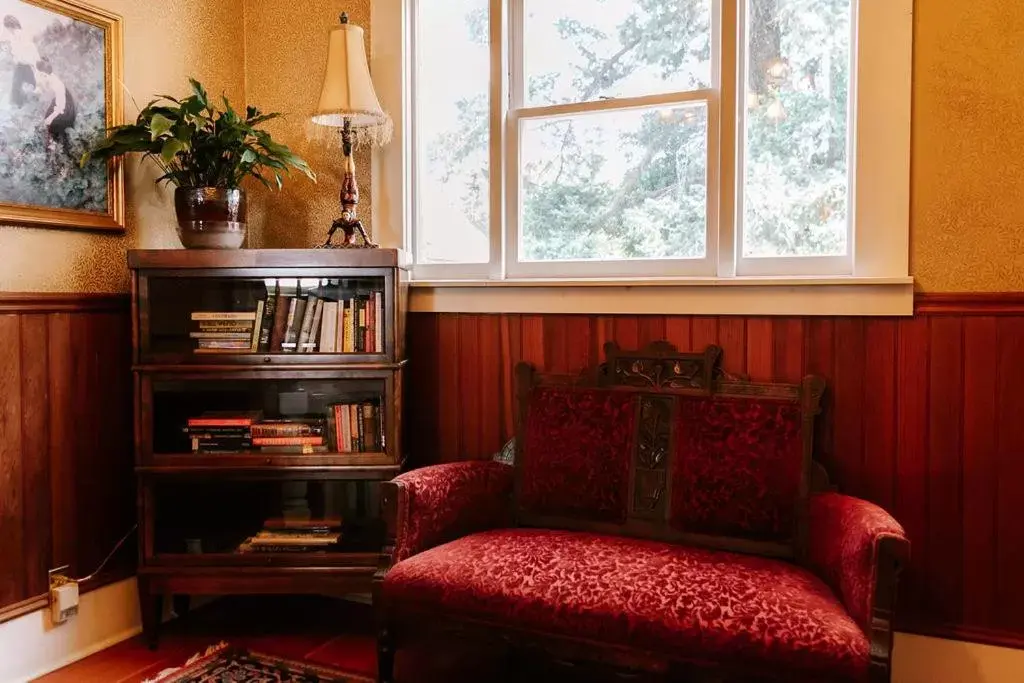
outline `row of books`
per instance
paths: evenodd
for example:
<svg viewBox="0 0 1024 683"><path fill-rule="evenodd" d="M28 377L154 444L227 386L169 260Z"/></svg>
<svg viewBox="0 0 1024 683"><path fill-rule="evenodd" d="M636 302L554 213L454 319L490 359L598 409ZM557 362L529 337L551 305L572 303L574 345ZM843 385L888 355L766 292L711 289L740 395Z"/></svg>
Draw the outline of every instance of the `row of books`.
<svg viewBox="0 0 1024 683"><path fill-rule="evenodd" d="M385 448L382 417L380 403L366 401L359 403L336 404L329 407L329 418L327 422L329 439L337 448L339 453L374 453L383 452Z"/></svg>
<svg viewBox="0 0 1024 683"><path fill-rule="evenodd" d="M342 537L341 529L342 523L340 518L299 520L285 519L268 519L259 532L243 541L238 547L237 552L242 554L253 553L312 552L326 550L338 544Z"/></svg>
<svg viewBox="0 0 1024 683"><path fill-rule="evenodd" d="M359 403L329 405L327 418L314 417L281 419L263 419L262 412L208 412L187 420L184 430L190 440L192 453L235 453L257 450L261 452L308 454L329 452L332 448L337 453L375 453L384 451L383 421L379 402L366 401Z"/></svg>
<svg viewBox="0 0 1024 683"><path fill-rule="evenodd" d="M257 302L255 312L219 311L195 311L190 315L195 328L189 334L196 342L196 353L380 353L384 352L383 291L374 291L336 300L325 298L311 292L303 296L283 295L279 287L268 298Z"/></svg>

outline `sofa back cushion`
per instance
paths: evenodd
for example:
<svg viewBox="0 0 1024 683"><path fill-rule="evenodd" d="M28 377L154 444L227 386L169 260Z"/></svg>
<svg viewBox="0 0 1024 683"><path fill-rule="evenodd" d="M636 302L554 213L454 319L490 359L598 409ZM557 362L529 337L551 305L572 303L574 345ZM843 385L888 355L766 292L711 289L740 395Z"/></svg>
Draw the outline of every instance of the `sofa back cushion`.
<svg viewBox="0 0 1024 683"><path fill-rule="evenodd" d="M630 463L636 429L636 402L633 393L603 389L550 386L535 388L528 403L522 456L519 460L517 499L519 509L538 518L552 519L565 518L622 524L626 521Z"/></svg>
<svg viewBox="0 0 1024 683"><path fill-rule="evenodd" d="M704 535L784 543L792 538L801 503L805 501L801 488L805 473L800 406L792 402L767 399L706 397L680 399L675 419L675 443L672 466L671 526L679 531Z"/></svg>
<svg viewBox="0 0 1024 683"><path fill-rule="evenodd" d="M824 385L810 377L800 385L760 384L716 378L707 364L716 364L721 352L716 346L701 354L681 354L663 343L638 353L608 349L609 363L592 375L572 378L538 374L524 364L517 369L518 418L515 503L518 523L529 526L594 530L781 557L801 556L805 544L813 422Z"/></svg>

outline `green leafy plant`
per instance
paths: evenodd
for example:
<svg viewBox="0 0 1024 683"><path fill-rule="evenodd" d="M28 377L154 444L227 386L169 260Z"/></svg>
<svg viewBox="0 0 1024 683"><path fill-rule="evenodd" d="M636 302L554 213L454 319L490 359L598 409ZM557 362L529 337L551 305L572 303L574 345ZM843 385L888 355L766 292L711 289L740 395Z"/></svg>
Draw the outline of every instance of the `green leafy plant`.
<svg viewBox="0 0 1024 683"><path fill-rule="evenodd" d="M164 172L157 182L166 182L182 187L204 187L237 188L245 178L251 176L269 188L281 188L283 178L295 168L313 181L317 178L306 162L284 145L273 141L269 133L256 126L279 117L279 113L264 113L249 105L244 116L234 110L227 98L223 97L223 111L213 105L204 87L196 79L190 79L192 94L182 100L164 95L152 101L140 111L135 123L110 128L106 138L82 156L81 163L84 167L92 158L105 160L136 152L154 160Z"/></svg>

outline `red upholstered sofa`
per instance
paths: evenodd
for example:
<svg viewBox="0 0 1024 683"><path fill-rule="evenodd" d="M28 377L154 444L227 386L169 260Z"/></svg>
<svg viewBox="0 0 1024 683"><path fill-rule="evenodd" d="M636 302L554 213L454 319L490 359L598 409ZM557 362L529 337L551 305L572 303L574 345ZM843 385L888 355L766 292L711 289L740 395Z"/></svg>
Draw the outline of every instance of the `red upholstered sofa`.
<svg viewBox="0 0 1024 683"><path fill-rule="evenodd" d="M798 385L756 384L721 376L716 367L722 351L714 346L702 354L682 354L663 342L640 352L624 353L609 344L607 362L595 373L573 378L536 375L529 366L517 367L517 448L514 468L490 461L447 464L409 472L386 484L382 496L392 541L377 577L375 599L379 616L380 681L392 681L394 650L425 629L449 628L498 637L515 646L540 648L564 661L589 662L681 680L890 681L892 622L899 568L910 550L901 525L874 504L830 491L822 469L812 462L812 434L824 385L813 377Z"/></svg>

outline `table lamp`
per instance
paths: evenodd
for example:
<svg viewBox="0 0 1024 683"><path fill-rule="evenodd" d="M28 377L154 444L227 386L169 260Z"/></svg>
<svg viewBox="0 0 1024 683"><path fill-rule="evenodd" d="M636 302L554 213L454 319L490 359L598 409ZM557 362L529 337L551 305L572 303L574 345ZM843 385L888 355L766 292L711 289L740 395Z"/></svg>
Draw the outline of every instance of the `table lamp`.
<svg viewBox="0 0 1024 683"><path fill-rule="evenodd" d="M340 195L342 214L331 226L327 239L321 248L376 248L358 217L359 190L356 178L353 148L362 144L382 146L390 140L392 129L391 119L381 107L370 76L364 41L364 32L361 27L350 24L347 13L340 16L340 25L331 30L326 71L318 106L312 119L315 124L340 129L344 163L344 171ZM340 228L344 235L341 245L332 244L333 237Z"/></svg>

